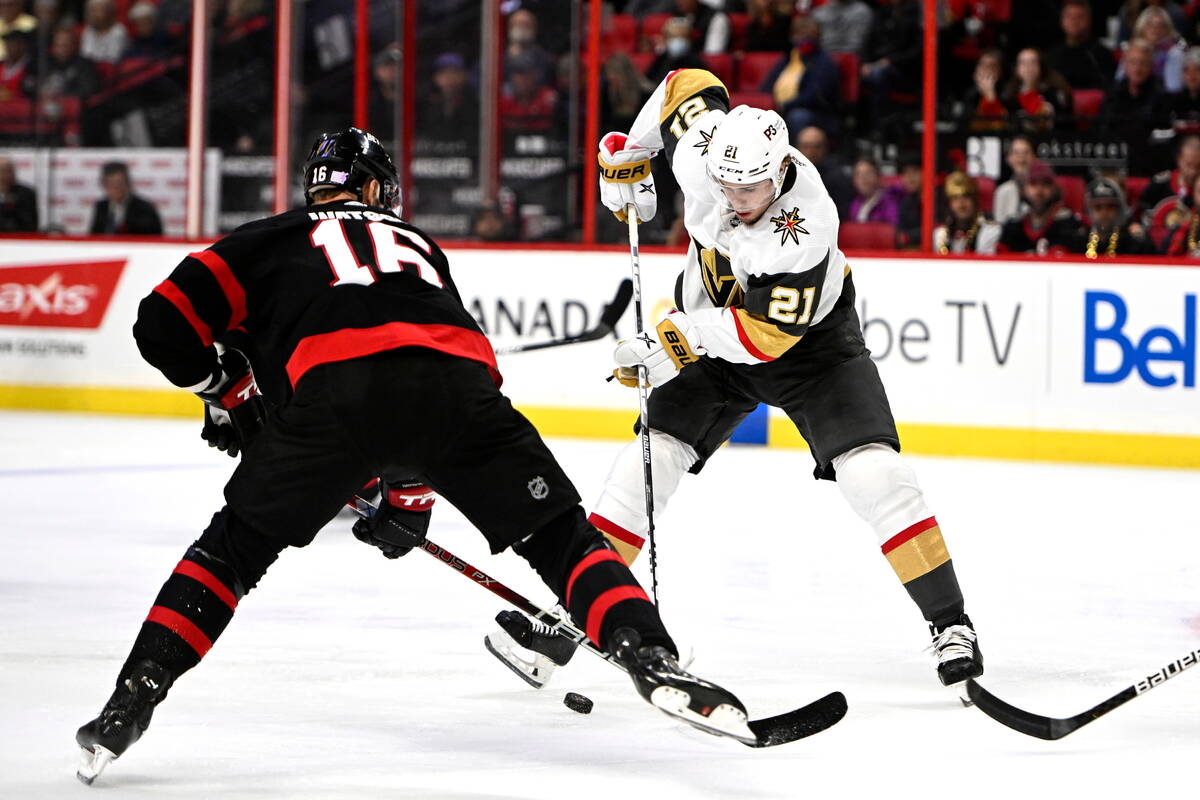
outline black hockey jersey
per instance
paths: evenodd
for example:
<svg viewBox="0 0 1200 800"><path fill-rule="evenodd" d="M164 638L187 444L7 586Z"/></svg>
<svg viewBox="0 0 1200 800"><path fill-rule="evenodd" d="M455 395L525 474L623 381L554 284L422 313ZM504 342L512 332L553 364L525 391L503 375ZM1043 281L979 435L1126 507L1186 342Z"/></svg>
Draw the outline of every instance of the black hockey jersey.
<svg viewBox="0 0 1200 800"><path fill-rule="evenodd" d="M492 347L464 306L451 277L447 258L430 237L393 214L350 200L298 209L244 225L208 249L190 254L141 302L133 333L142 356L176 385L194 390L206 383L218 367L213 343L235 338L252 342L251 362L268 398L282 402L307 371L319 364L356 358L401 347L418 346L485 363L499 386L500 379Z"/></svg>

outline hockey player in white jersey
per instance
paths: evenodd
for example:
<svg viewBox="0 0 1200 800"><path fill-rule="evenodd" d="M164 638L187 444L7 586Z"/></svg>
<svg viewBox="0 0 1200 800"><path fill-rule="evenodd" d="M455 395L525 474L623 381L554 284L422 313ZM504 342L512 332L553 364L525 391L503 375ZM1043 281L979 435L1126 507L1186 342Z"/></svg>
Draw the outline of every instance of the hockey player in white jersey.
<svg viewBox="0 0 1200 800"><path fill-rule="evenodd" d="M729 111L727 89L707 70L680 70L668 75L643 107L628 134L609 133L600 140L602 202L623 221L630 204L644 222L655 215L655 191L648 162L657 155L667 158L684 196L684 221L691 243L675 292L675 309L655 327L621 343L615 352L618 379L636 386L636 367L646 366L652 390L649 401L655 513L663 510L685 471L695 473L760 402L782 408L804 436L816 463L815 478L835 480L848 503L874 530L883 553L930 626L939 679L948 686L983 673L982 658L942 534L909 466L899 455L900 444L886 395L863 339L849 265L837 245L838 215L815 167L791 146L784 121L773 111L741 106ZM589 521L606 534L628 563L638 557L647 528L641 448L635 440L618 457Z"/></svg>

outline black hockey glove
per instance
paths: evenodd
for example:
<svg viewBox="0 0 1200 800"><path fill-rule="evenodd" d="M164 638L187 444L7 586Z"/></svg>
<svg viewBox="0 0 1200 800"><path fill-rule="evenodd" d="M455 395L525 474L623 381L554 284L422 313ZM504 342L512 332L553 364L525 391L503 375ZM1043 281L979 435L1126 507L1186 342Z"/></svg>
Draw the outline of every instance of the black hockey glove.
<svg viewBox="0 0 1200 800"><path fill-rule="evenodd" d="M370 518L357 520L352 529L354 536L361 541L379 548L386 557L392 559L401 557L425 542L435 496L428 487L417 481L403 481L381 493L380 509Z"/></svg>
<svg viewBox="0 0 1200 800"><path fill-rule="evenodd" d="M248 360L237 350L227 349L220 357L220 374L211 387L196 393L205 402L205 417L201 436L208 444L234 457L252 441L265 424L266 412L265 402L256 384Z"/></svg>

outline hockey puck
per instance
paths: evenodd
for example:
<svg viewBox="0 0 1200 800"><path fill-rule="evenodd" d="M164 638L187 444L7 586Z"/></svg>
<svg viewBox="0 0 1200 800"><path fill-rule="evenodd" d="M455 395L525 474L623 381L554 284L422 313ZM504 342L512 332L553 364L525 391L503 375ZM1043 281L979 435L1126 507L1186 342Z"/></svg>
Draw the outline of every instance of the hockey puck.
<svg viewBox="0 0 1200 800"><path fill-rule="evenodd" d="M567 692L563 701L566 706L577 713L584 714L589 714L593 708L593 701L583 695L573 692Z"/></svg>

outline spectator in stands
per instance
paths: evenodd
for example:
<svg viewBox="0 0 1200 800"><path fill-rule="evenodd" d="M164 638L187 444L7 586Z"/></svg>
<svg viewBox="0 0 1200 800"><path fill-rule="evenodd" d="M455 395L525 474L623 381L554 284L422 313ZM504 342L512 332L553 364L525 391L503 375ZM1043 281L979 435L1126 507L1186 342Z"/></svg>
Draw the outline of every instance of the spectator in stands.
<svg viewBox="0 0 1200 800"><path fill-rule="evenodd" d="M873 159L862 157L855 162L852 175L852 182L856 195L851 203L849 211L849 222L884 222L894 226L898 224L900 201L903 190L898 187L884 186L878 165Z"/></svg>
<svg viewBox="0 0 1200 800"><path fill-rule="evenodd" d="M368 100L370 124L369 128L390 150L394 137L396 108L402 97L403 86L401 65L403 52L398 44L388 44L372 58L372 73L373 79ZM422 108L415 116L415 124L419 131L425 120L425 112ZM441 54L435 64L446 55Z"/></svg>
<svg viewBox="0 0 1200 800"><path fill-rule="evenodd" d="M794 3L790 0L747 0L747 10L749 18L744 34L743 50L750 52L785 52L790 46L791 19Z"/></svg>
<svg viewBox="0 0 1200 800"><path fill-rule="evenodd" d="M764 78L759 90L772 94L775 108L784 118L789 130L796 130L815 125L835 137L840 131L840 75L837 64L821 49L819 27L810 16L796 16L792 23L792 47Z"/></svg>
<svg viewBox="0 0 1200 800"><path fill-rule="evenodd" d="M962 253L995 254L1002 227L990 219L982 212L977 182L963 172L957 171L946 176L944 190L947 206L947 220L935 229L933 237L933 247L941 255Z"/></svg>
<svg viewBox="0 0 1200 800"><path fill-rule="evenodd" d="M847 169L838 157L830 154L829 138L823 130L814 125L800 130L795 135L795 146L808 161L815 167L838 210L839 218L843 221L848 219L850 204L854 197L854 187L847 174Z"/></svg>
<svg viewBox="0 0 1200 800"><path fill-rule="evenodd" d="M1121 188L1112 180L1105 178L1097 178L1088 185L1086 192L1086 206L1089 225L1081 230L1072 252L1082 254L1091 259L1103 256L1152 254L1156 249L1141 224L1130 220L1129 209Z"/></svg>
<svg viewBox="0 0 1200 800"><path fill-rule="evenodd" d="M472 232L476 239L487 242L501 242L517 240L517 227L514 221L503 214L498 205L493 203L486 205L479 210L472 221Z"/></svg>
<svg viewBox="0 0 1200 800"><path fill-rule="evenodd" d="M949 25L944 18L938 34L939 97L960 98L972 85L972 73L982 54L987 51L1001 49L1005 43L1008 26L997 19L990 18L990 5L982 0L975 2L963 2L951 3Z"/></svg>
<svg viewBox="0 0 1200 800"><path fill-rule="evenodd" d="M872 27L862 53L861 75L864 86L869 92L877 121L882 119L895 104L911 104L920 90L923 53L921 6L920 0L880 0L875 23Z"/></svg>
<svg viewBox="0 0 1200 800"><path fill-rule="evenodd" d="M1163 254L1170 256L1200 258L1200 205L1196 199L1200 190L1200 177L1199 175L1187 199L1180 203L1181 213L1172 225L1169 233L1163 244Z"/></svg>
<svg viewBox="0 0 1200 800"><path fill-rule="evenodd" d="M1176 142L1176 166L1174 170L1160 172L1154 176L1141 195L1139 202L1144 211L1143 220L1148 227L1171 227L1184 212L1180 210L1184 201L1190 200L1192 188L1200 172L1200 134L1187 134Z"/></svg>
<svg viewBox="0 0 1200 800"><path fill-rule="evenodd" d="M50 47L46 63L46 72L40 82L40 90L44 98L54 98L66 96L81 98L88 97L99 88L99 80L93 63L79 54L79 43L77 34L71 26L64 26L55 30L50 41Z"/></svg>
<svg viewBox="0 0 1200 800"><path fill-rule="evenodd" d="M862 0L830 0L824 4L812 10L811 15L820 27L822 47L828 52L861 54L874 21L874 16L869 6Z"/></svg>
<svg viewBox="0 0 1200 800"><path fill-rule="evenodd" d="M1152 54L1152 70L1168 92L1180 91L1182 84L1182 65L1186 44L1176 29L1168 13L1161 7L1151 6L1144 9L1138 16L1134 29L1134 41L1142 40L1150 46ZM1125 75L1125 63L1124 58L1116 73L1117 81Z"/></svg>
<svg viewBox="0 0 1200 800"><path fill-rule="evenodd" d="M1083 225L1074 212L1062 204L1062 195L1053 170L1048 164L1039 160L1032 163L1023 191L1023 195L1030 208L1022 217L1010 220L1003 225L997 251L1002 252L1047 254L1068 252L1077 240Z"/></svg>
<svg viewBox="0 0 1200 800"><path fill-rule="evenodd" d="M0 0L0 60L5 60L6 54L3 36L13 29L25 32L33 32L37 26L37 19L24 11L24 0Z"/></svg>
<svg viewBox="0 0 1200 800"><path fill-rule="evenodd" d="M993 218L1001 225L1026 213L1028 207L1023 197L1023 188L1027 178L1029 169L1035 158L1035 147L1032 138L1024 134L1018 134L1009 142L1006 161L1011 173L1009 179L997 186L993 196Z"/></svg>
<svg viewBox="0 0 1200 800"><path fill-rule="evenodd" d="M128 167L124 162L115 161L104 163L101 172L101 184L105 197L95 203L89 232L93 235L162 235L162 226L158 212L151 202L132 193Z"/></svg>
<svg viewBox="0 0 1200 800"><path fill-rule="evenodd" d="M30 100L37 92L37 79L33 57L33 34L18 28L11 28L0 35L0 40L4 45L4 58L0 63L0 104L13 100Z"/></svg>
<svg viewBox="0 0 1200 800"><path fill-rule="evenodd" d="M1118 42L1122 44L1138 37L1135 32L1137 23L1143 11L1149 7L1156 7L1166 11L1174 28L1180 31L1184 30L1186 23L1186 15L1180 3L1175 0L1126 0L1121 6L1118 12L1120 23L1118 31Z"/></svg>
<svg viewBox="0 0 1200 800"><path fill-rule="evenodd" d="M723 2L702 4L697 0L675 0L674 14L676 18L686 19L692 27L693 35L699 43L699 52L707 54L718 54L728 51L730 42L730 22L728 17L722 10Z"/></svg>
<svg viewBox="0 0 1200 800"><path fill-rule="evenodd" d="M919 248L921 236L923 202L921 193L923 174L921 160L916 156L903 156L899 162L900 186L903 192L900 199L899 216L897 227L897 245L902 248Z"/></svg>
<svg viewBox="0 0 1200 800"><path fill-rule="evenodd" d="M35 190L17 182L14 164L8 157L0 157L0 232L36 232L38 228L38 212Z"/></svg>
<svg viewBox="0 0 1200 800"><path fill-rule="evenodd" d="M1167 103L1171 121L1176 129L1193 129L1200 128L1200 46L1193 46L1185 52L1183 64L1183 87L1180 91L1169 96Z"/></svg>
<svg viewBox="0 0 1200 800"><path fill-rule="evenodd" d="M125 54L125 59L138 59L157 60L166 58L173 54L173 43L159 24L157 5L147 0L140 0L130 7L127 13L130 29L132 33L128 48Z"/></svg>
<svg viewBox="0 0 1200 800"><path fill-rule="evenodd" d="M127 30L118 20L115 3L111 0L87 0L85 7L85 22L81 39L80 51L82 55L99 64L115 64L123 57L128 45L129 38Z"/></svg>
<svg viewBox="0 0 1200 800"><path fill-rule="evenodd" d="M1153 48L1143 40L1134 40L1128 44L1122 62L1124 76L1119 78L1107 95L1100 115L1099 128L1127 143L1129 167L1133 174L1146 174L1154 168L1146 146L1151 130L1166 126L1168 121L1168 98L1153 70Z"/></svg>
<svg viewBox="0 0 1200 800"><path fill-rule="evenodd" d="M1063 4L1060 20L1064 41L1051 48L1046 55L1046 65L1062 75L1072 89L1107 89L1112 83L1116 66L1111 50L1094 40L1092 30L1092 10L1090 0L1067 0Z"/></svg>
<svg viewBox="0 0 1200 800"><path fill-rule="evenodd" d="M641 108L652 93L654 85L638 72L630 57L623 52L615 52L604 63L600 96L601 131L628 131Z"/></svg>
<svg viewBox="0 0 1200 800"><path fill-rule="evenodd" d="M662 28L662 49L647 70L646 77L656 86L671 72L678 69L706 68L705 64L694 48L691 23L681 18L672 18Z"/></svg>
<svg viewBox="0 0 1200 800"><path fill-rule="evenodd" d="M1047 69L1042 54L1034 48L1025 48L1018 53L1014 73L1007 86L1002 97L1006 109L1019 128L1030 132L1047 132L1053 128L1056 119L1070 113L1071 107L1071 88L1058 73Z"/></svg>
<svg viewBox="0 0 1200 800"><path fill-rule="evenodd" d="M518 8L509 15L507 25L506 63L505 81L512 80L506 67L515 59L517 63L535 65L537 82L542 86L553 87L556 73L555 60L538 42L538 19L530 9Z"/></svg>
<svg viewBox="0 0 1200 800"><path fill-rule="evenodd" d="M981 54L973 74L974 85L965 94L958 110L958 116L967 131L978 133L1005 130L1008 125L1008 111L1000 97L999 85L1003 74L1003 56L999 50L988 50Z"/></svg>
<svg viewBox="0 0 1200 800"><path fill-rule="evenodd" d="M432 88L416 117L416 129L423 135L445 142L461 141L465 143L465 149L473 151L478 144L479 126L479 101L476 92L470 85L464 60L458 53L448 52L438 56L433 65ZM399 81L395 89L399 97Z"/></svg>
<svg viewBox="0 0 1200 800"><path fill-rule="evenodd" d="M33 16L35 17L37 30L43 33L53 31L65 24L72 24L75 20L63 15L61 0L34 0L33 7Z"/></svg>
<svg viewBox="0 0 1200 800"><path fill-rule="evenodd" d="M557 90L541 82L542 67L534 54L526 52L506 58L506 71L509 78L502 91L499 103L499 112L502 128L507 131L546 133L553 127L559 99Z"/></svg>

